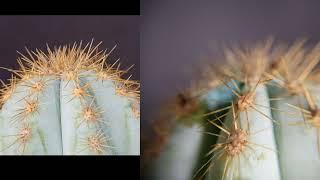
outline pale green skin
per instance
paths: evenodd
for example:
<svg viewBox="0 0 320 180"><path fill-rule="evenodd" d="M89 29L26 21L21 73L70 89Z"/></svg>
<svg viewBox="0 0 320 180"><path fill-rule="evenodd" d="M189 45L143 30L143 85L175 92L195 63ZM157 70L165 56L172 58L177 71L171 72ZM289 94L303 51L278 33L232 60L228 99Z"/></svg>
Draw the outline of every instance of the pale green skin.
<svg viewBox="0 0 320 180"><path fill-rule="evenodd" d="M320 152L318 146L317 138L320 134L317 134L317 129L309 125L303 124L304 118L299 110L289 106L286 104L291 104L297 106L302 105L304 109L309 109L303 96L302 97L294 96L296 97L285 98L280 101L273 101L272 104L273 108L282 109L280 110L288 113L284 113L274 110L273 109L273 114L274 118L278 119L281 125L281 126L275 129L278 147L280 163L282 178L284 180L298 180L302 179L315 180L319 179L320 175L319 168L320 170ZM320 104L319 97L316 92L319 92L319 87L316 86L310 89L313 96L316 100L316 104L319 106ZM297 122L301 122L298 124L292 124Z"/></svg>
<svg viewBox="0 0 320 180"><path fill-rule="evenodd" d="M126 97L122 97L115 94L115 82L110 80L98 81L93 73L83 73L87 75L80 78L81 84L83 85L89 82L90 86L88 90L92 97L87 97L80 103L80 98L75 98L70 101L72 98L71 92L76 84L71 81L69 82L52 77L43 77L53 79L46 83L44 90L38 97L40 105L39 112L27 118L26 122L32 123L32 136L26 145L23 155L114 155L140 155L140 118L135 117L130 106L131 101ZM22 154L21 152L17 152L18 142L9 147L15 140L16 136L7 136L17 134L17 127L21 126L21 120L11 126L10 122L17 109L22 108L24 101L18 101L29 94L29 88L24 86L23 87L20 81L15 92L5 104L1 110L1 116L0 123L1 127L0 146L1 150L0 154L9 155ZM99 121L96 125L84 123L78 124L82 121L80 113L83 107L92 104L93 107L99 107L99 112L102 111ZM96 134L98 132L102 133L106 139L106 143L102 153L98 153L92 150L85 145L85 140L88 136Z"/></svg>
<svg viewBox="0 0 320 180"><path fill-rule="evenodd" d="M152 167L153 171L149 177L151 179L157 180L161 180L192 179L193 174L193 170L196 164L199 157L200 145L203 135L204 134L200 132L204 129L202 127L196 124L189 126L183 125L185 124L178 123L174 128L169 140L169 141L164 148L166 149L161 153L160 157L157 158Z"/></svg>

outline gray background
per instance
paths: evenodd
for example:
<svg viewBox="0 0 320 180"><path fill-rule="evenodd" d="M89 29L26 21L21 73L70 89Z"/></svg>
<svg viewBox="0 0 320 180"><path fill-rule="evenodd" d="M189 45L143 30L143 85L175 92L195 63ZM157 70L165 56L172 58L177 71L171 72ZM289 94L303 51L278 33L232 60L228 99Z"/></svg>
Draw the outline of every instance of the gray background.
<svg viewBox="0 0 320 180"><path fill-rule="evenodd" d="M144 123L153 119L153 114L157 112L161 104L165 103L167 99L175 95L178 91L189 85L191 79L198 75L192 69L196 66L205 65L203 59L210 59L214 61L217 54L217 49L224 43L228 44L245 42L265 39L267 36L272 35L279 41L291 42L297 38L302 37L306 37L310 39L310 44L320 40L320 18L319 1L304 1L292 0L282 1L278 0L260 1L255 1L237 0L233 1L225 0L164 0L160 1L152 0L143 0L141 4L141 36L140 40L141 46L141 71L143 96L142 100L142 121Z"/></svg>
<svg viewBox="0 0 320 180"><path fill-rule="evenodd" d="M140 80L139 47L139 16L69 16L68 16L21 15L4 16L3 14L0 18L0 67L17 68L16 60L18 56L17 50L18 51L25 54L25 45L28 49L33 50L36 48L46 50L46 42L50 47L68 44L73 44L73 42L79 42L83 39L83 43L89 43L93 37L96 44L102 41L104 42L100 45L100 49L110 49L116 45L117 47L111 56L110 63L114 62L118 57L123 65L123 69L127 68L133 64L135 64L134 69L130 71L134 79ZM0 70L0 78L4 80L10 77L10 73L4 70Z"/></svg>

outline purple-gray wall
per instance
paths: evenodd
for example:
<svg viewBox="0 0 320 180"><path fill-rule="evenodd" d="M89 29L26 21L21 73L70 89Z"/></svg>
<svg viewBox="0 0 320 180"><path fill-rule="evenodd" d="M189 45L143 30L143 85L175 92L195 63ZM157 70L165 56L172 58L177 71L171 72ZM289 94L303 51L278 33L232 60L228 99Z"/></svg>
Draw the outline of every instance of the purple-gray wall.
<svg viewBox="0 0 320 180"><path fill-rule="evenodd" d="M68 16L64 16L22 15L14 15L10 16L0 15L0 66L3 67L16 68L17 66L16 60L18 56L17 51L25 53L25 45L28 49L33 50L36 48L46 50L46 42L51 47L83 41L83 43L90 42L93 37L96 45L99 41L104 41L100 46L101 49L111 49L114 45L118 46L110 58L110 62L114 62L119 57L124 68L127 68L133 64L135 64L135 68L129 72L133 74L133 78L138 80L140 79L139 42L140 29L139 26L139 16L92 16L88 15ZM0 70L0 78L4 80L10 77L10 73L4 70Z"/></svg>
<svg viewBox="0 0 320 180"><path fill-rule="evenodd" d="M141 60L142 102L142 123L152 119L152 115L166 99L174 95L180 89L187 86L189 82L195 75L192 70L195 65L201 65L201 60L209 58L213 60L216 55L215 50L224 43L229 44L233 42L239 43L257 40L262 40L270 35L275 36L276 40L287 41L291 41L299 37L308 37L312 43L320 40L320 13L319 9L320 5L320 1L303 1L293 0L281 1L277 0L257 1L236 0L232 1L226 0L157 0L143 0L141 3L141 38L140 36Z"/></svg>

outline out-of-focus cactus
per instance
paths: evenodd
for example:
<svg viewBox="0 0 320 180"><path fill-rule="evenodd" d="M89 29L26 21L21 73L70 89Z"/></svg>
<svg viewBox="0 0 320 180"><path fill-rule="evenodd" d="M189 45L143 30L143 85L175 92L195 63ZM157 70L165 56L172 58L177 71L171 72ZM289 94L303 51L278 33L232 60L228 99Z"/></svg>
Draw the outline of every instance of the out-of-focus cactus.
<svg viewBox="0 0 320 180"><path fill-rule="evenodd" d="M122 155L140 155L140 101L139 82L121 78L127 71L119 70L119 65L106 63L107 58L113 49L108 52L98 50L99 44L94 47L92 42L83 47L81 44L56 48L52 50L48 47L46 52L38 50L34 52L28 51L28 57L24 55L18 60L20 70L12 70L5 68L13 73L9 84L4 83L1 90L0 133L0 154L7 155Z"/></svg>
<svg viewBox="0 0 320 180"><path fill-rule="evenodd" d="M189 90L190 99L201 106L197 106L194 111L187 111L185 116L171 116L170 130L165 134L166 140L160 148L152 149L157 142L147 144L144 149L143 157L147 156L157 150L157 155L150 160L143 171L145 179L176 179L241 180L293 180L306 179L315 180L320 178L320 139L319 82L319 74L316 67L320 60L320 43L310 49L305 46L305 40L298 40L292 46L276 45L269 39L265 42L259 43L251 47L228 49L224 52L226 64L213 66L210 73L205 73L206 79L201 81L201 87ZM160 132L156 132L154 137L165 136ZM181 126L187 123L193 122L193 126ZM159 120L156 124L164 124L167 122ZM182 113L173 113L177 115Z"/></svg>

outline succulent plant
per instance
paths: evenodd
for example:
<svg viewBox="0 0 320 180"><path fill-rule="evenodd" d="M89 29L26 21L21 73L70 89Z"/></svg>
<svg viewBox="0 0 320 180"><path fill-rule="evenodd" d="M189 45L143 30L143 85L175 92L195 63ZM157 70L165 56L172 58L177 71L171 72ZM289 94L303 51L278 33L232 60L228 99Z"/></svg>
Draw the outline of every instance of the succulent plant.
<svg viewBox="0 0 320 180"><path fill-rule="evenodd" d="M27 49L27 55L22 54L18 60L19 70L4 68L12 72L12 77L7 84L2 81L1 96L0 127L0 154L5 155L140 155L140 101L139 83L133 80L121 78L127 71L119 70L120 64L106 64L107 59L113 49L108 52L97 49L100 43L94 46L92 42L83 47L82 43L70 45L52 49L48 47L46 52L39 50L32 52Z"/></svg>
<svg viewBox="0 0 320 180"><path fill-rule="evenodd" d="M302 39L296 41L290 46L283 44L278 45L271 39L267 40L245 48L237 47L225 50L225 63L221 65L215 65L205 72L203 80L198 80L201 84L187 90L187 96L189 100L189 105L193 105L192 111L177 103L178 111L171 112L167 119L171 119L170 124L162 118L158 121L153 122L154 132L154 138L144 146L143 155L144 159L152 154L152 158L148 158L147 166L143 170L146 179L180 179L247 180L293 180L306 179L314 180L320 178L320 140L319 81L320 75L317 66L320 60L320 43L311 48L305 45L306 40ZM164 130L158 127L168 127ZM159 141L153 139L163 139Z"/></svg>

